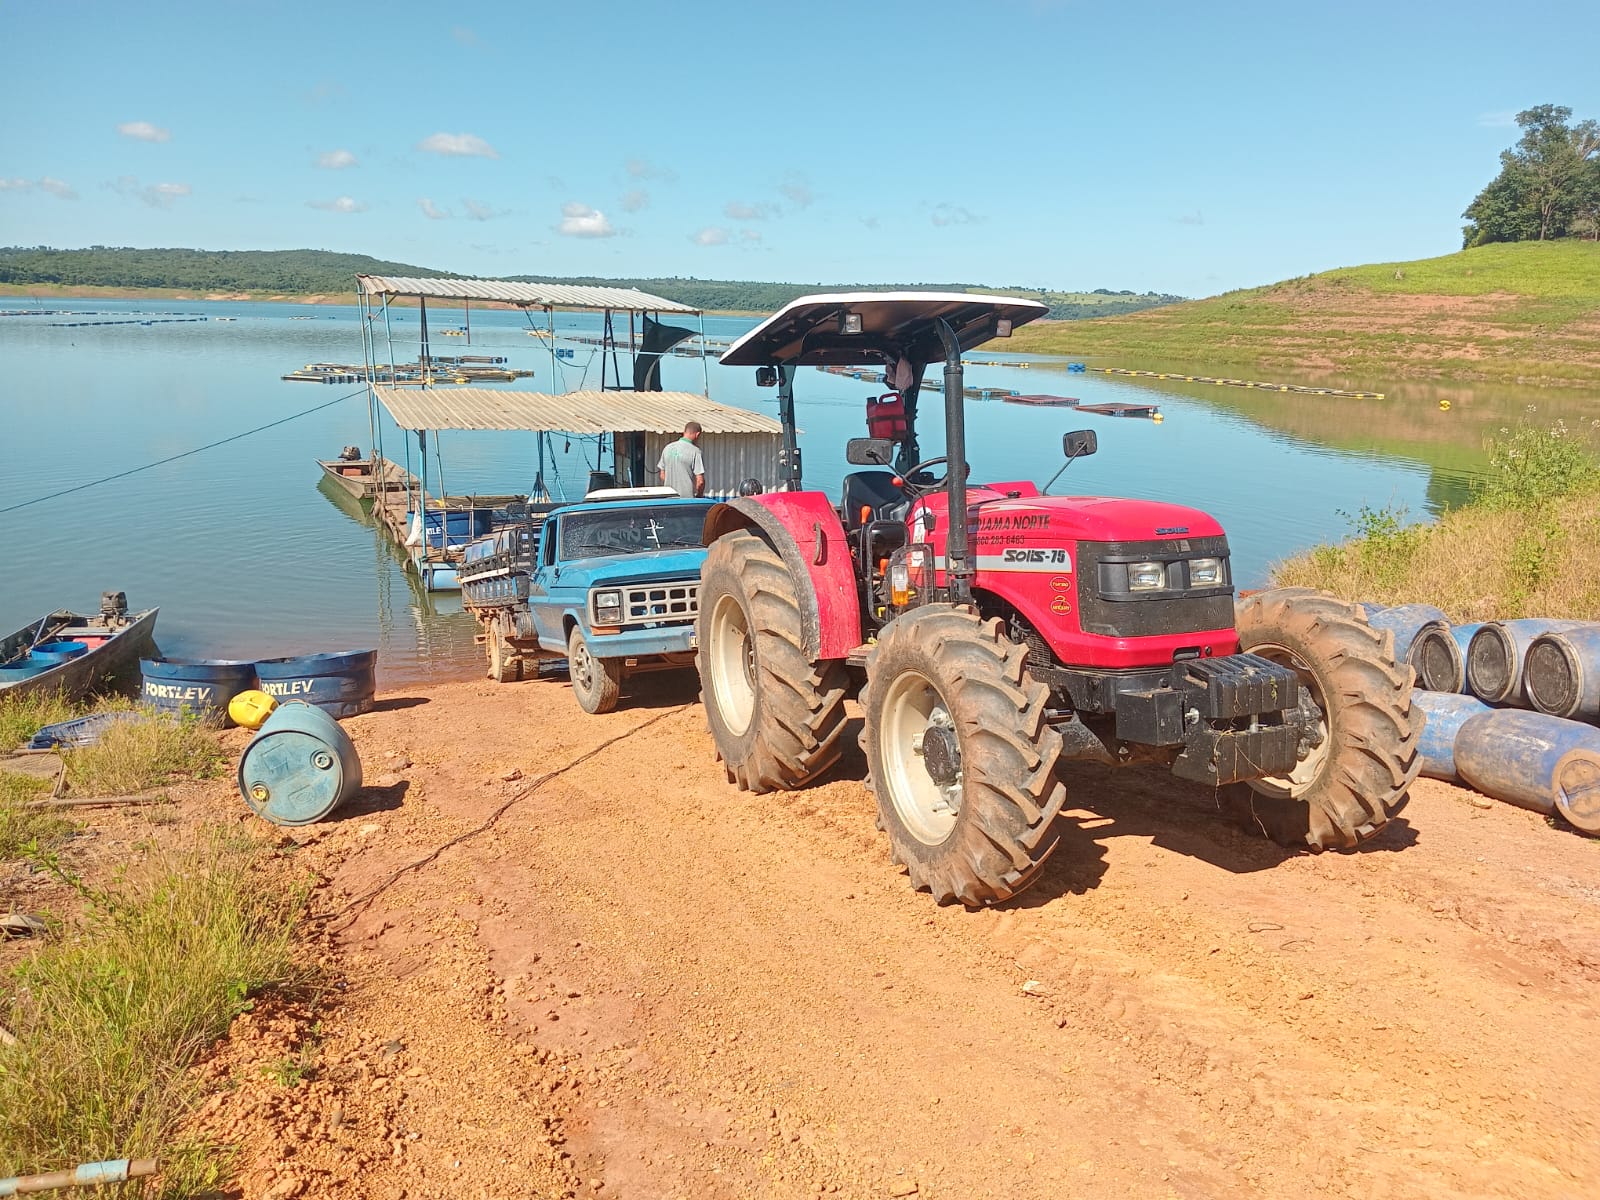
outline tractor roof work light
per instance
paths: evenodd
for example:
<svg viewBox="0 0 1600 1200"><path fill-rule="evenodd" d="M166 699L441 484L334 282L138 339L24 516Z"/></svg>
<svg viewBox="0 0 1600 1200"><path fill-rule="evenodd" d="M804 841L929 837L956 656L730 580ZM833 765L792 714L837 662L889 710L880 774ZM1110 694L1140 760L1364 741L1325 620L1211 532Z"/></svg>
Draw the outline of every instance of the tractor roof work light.
<svg viewBox="0 0 1600 1200"><path fill-rule="evenodd" d="M863 318L860 312L845 311L840 314L840 333L847 335L857 335L863 332Z"/></svg>
<svg viewBox="0 0 1600 1200"><path fill-rule="evenodd" d="M1000 318L996 320L995 336L1007 338L1011 336L1013 327L1013 321L1008 318Z"/></svg>

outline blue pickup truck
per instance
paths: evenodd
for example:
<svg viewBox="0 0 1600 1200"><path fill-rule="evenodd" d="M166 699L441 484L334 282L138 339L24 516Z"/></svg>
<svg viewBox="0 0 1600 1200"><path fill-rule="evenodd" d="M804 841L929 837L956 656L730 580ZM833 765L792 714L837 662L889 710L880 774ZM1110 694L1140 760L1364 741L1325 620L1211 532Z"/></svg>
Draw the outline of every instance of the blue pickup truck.
<svg viewBox="0 0 1600 1200"><path fill-rule="evenodd" d="M566 658L574 695L586 713L604 713L616 708L625 676L642 672L692 667L700 569L705 557L701 528L714 501L680 498L654 488L612 498L567 505L526 506L509 524L467 547L459 572L463 603L479 623L491 678L501 682L519 679L540 659Z"/></svg>

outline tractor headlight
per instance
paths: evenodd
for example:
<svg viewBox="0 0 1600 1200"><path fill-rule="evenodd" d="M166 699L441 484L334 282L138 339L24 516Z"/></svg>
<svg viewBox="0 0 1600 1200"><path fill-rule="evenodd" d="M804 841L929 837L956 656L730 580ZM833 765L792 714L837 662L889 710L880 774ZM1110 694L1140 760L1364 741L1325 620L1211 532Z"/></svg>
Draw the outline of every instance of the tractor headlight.
<svg viewBox="0 0 1600 1200"><path fill-rule="evenodd" d="M593 593L593 606L596 617L603 623L608 623L605 618L620 619L622 606L622 596L620 591L614 590L604 590Z"/></svg>
<svg viewBox="0 0 1600 1200"><path fill-rule="evenodd" d="M1167 586L1166 565L1160 562L1138 562L1128 564L1128 587L1131 592L1138 592L1164 590Z"/></svg>
<svg viewBox="0 0 1600 1200"><path fill-rule="evenodd" d="M1188 561L1189 583L1190 588L1220 586L1224 583L1223 576L1222 560L1217 557L1194 558Z"/></svg>

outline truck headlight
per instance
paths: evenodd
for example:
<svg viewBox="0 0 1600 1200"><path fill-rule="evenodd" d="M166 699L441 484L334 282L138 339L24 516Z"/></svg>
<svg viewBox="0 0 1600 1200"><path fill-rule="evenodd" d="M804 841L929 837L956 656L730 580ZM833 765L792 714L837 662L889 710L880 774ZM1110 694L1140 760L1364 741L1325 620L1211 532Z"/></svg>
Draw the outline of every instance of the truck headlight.
<svg viewBox="0 0 1600 1200"><path fill-rule="evenodd" d="M1223 582L1222 560L1217 557L1194 558L1188 561L1190 587L1210 587L1221 586Z"/></svg>
<svg viewBox="0 0 1600 1200"><path fill-rule="evenodd" d="M1134 592L1162 590L1167 587L1167 578L1165 564L1158 562L1137 562L1127 566L1129 591Z"/></svg>
<svg viewBox="0 0 1600 1200"><path fill-rule="evenodd" d="M620 591L615 590L595 591L593 598L593 605L597 617L607 615L620 618L622 606L622 597Z"/></svg>

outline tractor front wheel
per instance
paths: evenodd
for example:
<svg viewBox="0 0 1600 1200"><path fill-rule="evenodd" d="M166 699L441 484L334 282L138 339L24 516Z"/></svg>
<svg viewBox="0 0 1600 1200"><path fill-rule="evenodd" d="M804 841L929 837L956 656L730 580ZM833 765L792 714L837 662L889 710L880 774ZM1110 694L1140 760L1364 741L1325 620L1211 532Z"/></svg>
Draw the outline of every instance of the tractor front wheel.
<svg viewBox="0 0 1600 1200"><path fill-rule="evenodd" d="M699 651L696 662L709 726L731 782L758 794L801 787L838 761L848 678L842 661L810 662L803 650L802 620L796 582L774 549L749 531L737 531L713 542L702 569L697 628Z"/></svg>
<svg viewBox="0 0 1600 1200"><path fill-rule="evenodd" d="M1421 769L1418 745L1425 716L1412 704L1413 668L1395 661L1392 632L1371 629L1359 607L1314 589L1290 588L1261 592L1240 602L1236 613L1241 649L1294 669L1322 715L1321 743L1287 776L1265 778L1223 788L1225 806L1245 825L1284 845L1315 850L1351 848L1381 831Z"/></svg>
<svg viewBox="0 0 1600 1200"><path fill-rule="evenodd" d="M868 661L863 742L882 827L888 834L895 862L906 867L914 887L929 891L940 904L958 900L971 908L1008 899L1030 886L1059 841L1058 819L1066 793L1055 773L1063 751L1061 736L1045 722L1049 690L1026 674L1026 650L1004 638L999 621L984 621L966 608L932 604L890 621Z"/></svg>
<svg viewBox="0 0 1600 1200"><path fill-rule="evenodd" d="M611 712L616 708L620 696L623 667L621 660L614 658L598 658L592 655L580 628L575 626L569 635L568 652L569 675L573 690L580 706L586 713L599 714Z"/></svg>

